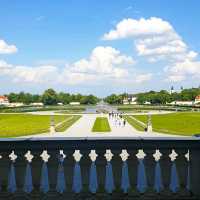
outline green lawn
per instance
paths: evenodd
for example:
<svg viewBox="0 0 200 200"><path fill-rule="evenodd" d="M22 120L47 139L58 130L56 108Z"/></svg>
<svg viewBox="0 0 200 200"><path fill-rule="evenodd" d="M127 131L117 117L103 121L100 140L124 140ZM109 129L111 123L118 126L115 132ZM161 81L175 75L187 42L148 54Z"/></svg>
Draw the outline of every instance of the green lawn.
<svg viewBox="0 0 200 200"><path fill-rule="evenodd" d="M79 115L74 115L70 117L68 117L68 118L64 120L64 122L57 126L56 129L57 132L63 132L64 131L77 121L82 117Z"/></svg>
<svg viewBox="0 0 200 200"><path fill-rule="evenodd" d="M183 113L175 113L159 115L152 115L152 121L153 129L154 131L166 133L171 134L186 135L190 136L194 134L200 133L200 113L189 112L185 112ZM147 123L147 116L143 115L135 115L134 117L139 120L145 123Z"/></svg>
<svg viewBox="0 0 200 200"><path fill-rule="evenodd" d="M129 116L126 115L122 117L132 126L136 129L140 131L144 131L144 127L142 126Z"/></svg>
<svg viewBox="0 0 200 200"><path fill-rule="evenodd" d="M0 114L0 137L14 137L21 136L30 135L47 132L49 131L50 123L50 116L48 115L41 115L21 114ZM77 117L74 118L64 123L63 122L63 126L58 126L58 131L63 131L71 125L77 120ZM72 116L68 115L66 116L62 115L58 115L54 116L55 124L61 123L61 122L66 120Z"/></svg>
<svg viewBox="0 0 200 200"><path fill-rule="evenodd" d="M87 106L85 105L79 105L75 106L69 105L58 106L54 105L56 106L45 106L41 107L31 106L15 107L14 108L4 107L0 107L0 113L23 113L28 112L45 111L61 111L73 112L77 112L81 113L81 112L85 111L85 110Z"/></svg>
<svg viewBox="0 0 200 200"><path fill-rule="evenodd" d="M108 120L106 117L97 117L94 123L92 130L94 132L110 132L111 130Z"/></svg>
<svg viewBox="0 0 200 200"><path fill-rule="evenodd" d="M151 111L157 110L157 111L161 110L172 111L191 112L192 110L193 109L197 111L200 109L196 108L192 108L187 106L176 106L160 105L119 105L115 107L120 111L128 113L133 112L140 113L144 112L145 113Z"/></svg>

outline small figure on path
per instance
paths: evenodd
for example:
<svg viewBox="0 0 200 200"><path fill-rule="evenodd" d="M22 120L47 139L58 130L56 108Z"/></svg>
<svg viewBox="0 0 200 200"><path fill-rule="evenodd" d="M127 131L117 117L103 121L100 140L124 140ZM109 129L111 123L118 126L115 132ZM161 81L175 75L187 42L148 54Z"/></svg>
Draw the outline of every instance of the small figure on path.
<svg viewBox="0 0 200 200"><path fill-rule="evenodd" d="M125 128L126 125L126 120L124 118L123 124Z"/></svg>

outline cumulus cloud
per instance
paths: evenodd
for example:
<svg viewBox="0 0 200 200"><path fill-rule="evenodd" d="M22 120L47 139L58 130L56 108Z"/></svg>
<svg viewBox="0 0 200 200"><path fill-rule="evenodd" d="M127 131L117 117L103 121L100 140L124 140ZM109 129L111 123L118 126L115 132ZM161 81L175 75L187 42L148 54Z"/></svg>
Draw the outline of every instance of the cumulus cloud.
<svg viewBox="0 0 200 200"><path fill-rule="evenodd" d="M4 40L0 40L0 54L9 54L16 53L18 50L16 46L14 45L8 45Z"/></svg>
<svg viewBox="0 0 200 200"><path fill-rule="evenodd" d="M150 36L155 34L158 35L168 32L170 32L172 29L171 25L167 22L159 18L151 17L153 18L147 19L141 18L140 20L130 19L131 18L125 19L124 19L121 21L116 25L116 29L112 30L105 34L104 33L103 39L106 40L113 40L126 38L131 37L137 37L146 36Z"/></svg>
<svg viewBox="0 0 200 200"><path fill-rule="evenodd" d="M3 73L7 70L11 68L13 66L9 64L3 60L0 60L0 72Z"/></svg>
<svg viewBox="0 0 200 200"><path fill-rule="evenodd" d="M116 25L115 29L111 30L103 36L104 41L105 40L132 39L138 56L142 56L146 58L150 62L156 62L160 60L164 60L167 66L164 70L167 76L167 80L176 82L186 80L187 76L191 77L200 77L200 61L197 61L198 53L194 51L189 49L188 45L184 42L180 35L176 32L173 26L167 21L160 18L152 17L148 19L142 18L138 20L134 19L125 19L121 21ZM141 80L146 77L148 78L148 74L143 77L141 74ZM139 76L137 80L140 80Z"/></svg>
<svg viewBox="0 0 200 200"><path fill-rule="evenodd" d="M145 74L141 74L137 76L136 77L135 81L137 82L135 83L141 83L151 80L152 76L152 73L147 73Z"/></svg>
<svg viewBox="0 0 200 200"><path fill-rule="evenodd" d="M173 27L169 22L160 18L152 17L148 19L142 18L138 20L132 19L125 19L119 22L114 29L103 35L103 40L113 40L130 38L134 40L135 47L137 52L139 56L145 56L150 62L154 62L158 60L167 59L170 61L181 61L185 59L185 57L193 59L197 56L197 53L188 49L188 47L179 34L175 31Z"/></svg>
<svg viewBox="0 0 200 200"><path fill-rule="evenodd" d="M0 75L10 77L14 82L38 84L44 83L45 84L49 83L54 84L66 84L71 85L86 84L105 83L106 80L111 82L116 81L131 80L139 83L149 80L149 76L142 75L135 79L136 74L131 74L131 70L135 62L133 58L129 56L123 54L115 48L98 46L99 47L94 48L88 58L81 59L75 62L62 67L55 66L51 65L41 65L33 67L31 66L17 66L9 64L7 62L0 60Z"/></svg>
<svg viewBox="0 0 200 200"><path fill-rule="evenodd" d="M175 63L172 65L167 66L165 69L165 71L168 75L168 80L173 82L177 82L185 80L188 76L191 80L191 78L200 78L200 61L192 61L188 59L183 62L179 62Z"/></svg>
<svg viewBox="0 0 200 200"><path fill-rule="evenodd" d="M120 51L117 50L111 47L105 47L99 46L94 49L91 54L89 58L90 59L82 59L74 63L71 69L73 72L92 73L93 73L105 76L110 76L123 77L126 73L126 67L134 64L135 62L132 57L121 54Z"/></svg>
<svg viewBox="0 0 200 200"><path fill-rule="evenodd" d="M52 81L54 80L56 75L58 75L58 68L54 66L38 66L34 67L24 66L15 66L7 63L7 62L0 60L0 75L2 76L6 76L11 77L13 82L17 82L34 83L42 83Z"/></svg>

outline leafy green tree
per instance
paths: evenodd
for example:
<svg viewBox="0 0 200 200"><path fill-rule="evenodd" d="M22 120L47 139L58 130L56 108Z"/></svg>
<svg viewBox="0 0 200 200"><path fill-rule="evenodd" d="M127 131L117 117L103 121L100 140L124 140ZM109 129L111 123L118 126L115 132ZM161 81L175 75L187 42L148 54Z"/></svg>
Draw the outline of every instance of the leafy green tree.
<svg viewBox="0 0 200 200"><path fill-rule="evenodd" d="M7 95L7 96L9 100L9 102L13 103L11 102L17 102L18 98L18 95L15 93L11 93Z"/></svg>
<svg viewBox="0 0 200 200"><path fill-rule="evenodd" d="M46 90L45 90L42 96L42 101L44 104L45 105L56 105L58 101L57 93L52 89L51 88Z"/></svg>
<svg viewBox="0 0 200 200"><path fill-rule="evenodd" d="M180 94L181 100L186 101L194 101L196 96L200 94L200 89L198 88L192 88L190 89L186 89L182 90Z"/></svg>
<svg viewBox="0 0 200 200"><path fill-rule="evenodd" d="M112 104L121 104L123 100L121 95L119 95L113 94L109 96L104 99L107 103Z"/></svg>
<svg viewBox="0 0 200 200"><path fill-rule="evenodd" d="M37 94L33 94L32 97L32 103L35 102L41 102L41 96Z"/></svg>
<svg viewBox="0 0 200 200"><path fill-rule="evenodd" d="M65 93L61 92L56 96L58 97L58 101L64 104L69 104L71 100L71 97L69 93Z"/></svg>
<svg viewBox="0 0 200 200"><path fill-rule="evenodd" d="M97 104L98 100L98 98L93 95L89 95L87 96L82 96L81 100L80 101L81 104L90 104L94 105Z"/></svg>

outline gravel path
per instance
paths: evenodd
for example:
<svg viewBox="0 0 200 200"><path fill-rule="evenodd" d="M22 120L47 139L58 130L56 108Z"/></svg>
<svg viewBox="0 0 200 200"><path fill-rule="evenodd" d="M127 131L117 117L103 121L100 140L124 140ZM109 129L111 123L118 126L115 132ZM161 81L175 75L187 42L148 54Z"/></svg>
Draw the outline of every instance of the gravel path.
<svg viewBox="0 0 200 200"><path fill-rule="evenodd" d="M108 118L108 115L100 114L83 114L81 118L74 124L64 132L57 132L53 134L49 133L40 134L31 136L28 137L31 138L40 138L44 137L70 139L70 138L95 139L102 138L100 139L115 138L143 138L147 138L164 137L162 138L171 137L180 137L180 136L164 134L160 133L152 132L150 133L138 131L129 124L127 123L125 127L123 126L116 125L114 120ZM97 117L101 117L99 116L107 117L109 121L111 129L111 132L107 132L103 133L92 132L92 127L96 118Z"/></svg>

